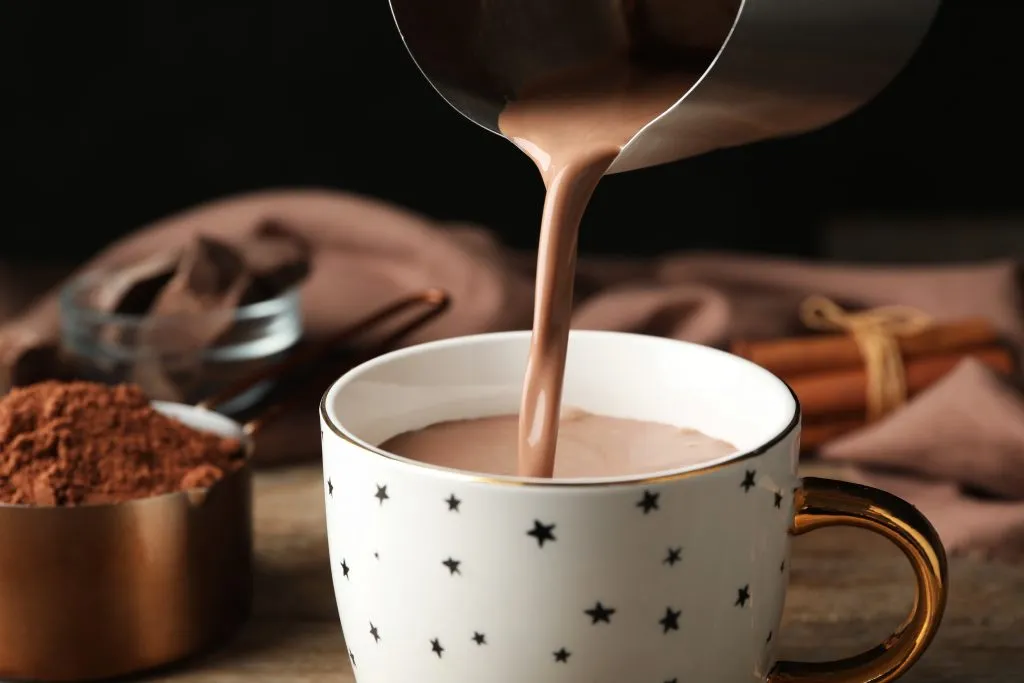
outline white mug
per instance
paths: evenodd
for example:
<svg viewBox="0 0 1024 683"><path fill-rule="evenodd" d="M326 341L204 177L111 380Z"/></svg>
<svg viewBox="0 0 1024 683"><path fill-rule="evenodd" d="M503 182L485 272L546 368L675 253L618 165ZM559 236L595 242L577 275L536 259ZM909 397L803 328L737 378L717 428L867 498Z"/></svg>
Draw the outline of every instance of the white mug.
<svg viewBox="0 0 1024 683"><path fill-rule="evenodd" d="M938 627L946 600L946 557L932 526L910 504L883 492L847 483L796 476L800 420L798 401L785 383L753 363L708 347L648 336L609 332L573 331L570 338L563 404L598 414L691 427L736 445L738 454L695 466L631 477L549 480L479 474L423 464L385 452L377 446L396 434L448 420L514 413L518 410L530 332L495 333L429 343L383 355L348 372L327 391L321 405L325 504L334 587L349 656L358 683L690 683L742 683L828 680L832 683L885 683L904 673L924 651ZM810 664L774 660L787 582L790 536L832 524L858 526L882 534L905 552L917 575L917 600L907 623L877 648L843 661Z"/></svg>

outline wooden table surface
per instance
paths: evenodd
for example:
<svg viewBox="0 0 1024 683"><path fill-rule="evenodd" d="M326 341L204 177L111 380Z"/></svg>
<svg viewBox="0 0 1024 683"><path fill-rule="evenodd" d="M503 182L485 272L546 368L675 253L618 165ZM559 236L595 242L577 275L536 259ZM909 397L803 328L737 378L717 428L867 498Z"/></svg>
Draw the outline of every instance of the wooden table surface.
<svg viewBox="0 0 1024 683"><path fill-rule="evenodd" d="M256 480L256 538L257 568L255 613L251 621L233 641L211 654L147 679L182 683L353 683L334 602L326 542L319 466L310 465L258 474ZM783 659L832 659L880 642L906 615L912 599L912 575L906 560L890 544L862 530L825 529L795 540L792 575L780 645ZM908 683L1024 683L1024 566L964 559L951 559L951 592L943 627L925 658L902 680Z"/></svg>

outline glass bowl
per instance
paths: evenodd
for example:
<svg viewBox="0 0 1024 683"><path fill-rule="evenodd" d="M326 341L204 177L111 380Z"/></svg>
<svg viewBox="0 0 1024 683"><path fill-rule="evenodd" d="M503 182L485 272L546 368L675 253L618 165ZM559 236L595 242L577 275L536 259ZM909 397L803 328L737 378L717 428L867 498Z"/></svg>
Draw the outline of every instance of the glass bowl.
<svg viewBox="0 0 1024 683"><path fill-rule="evenodd" d="M282 361L301 340L303 330L299 290L292 289L274 298L230 309L163 315L137 315L105 312L92 305L92 292L109 275L97 271L78 278L66 285L60 296L61 352L70 373L74 378L111 384L128 382L138 384L152 399L194 404L241 379ZM234 415L256 404L271 388L268 381L218 407L220 412ZM211 343L200 342L189 331L212 328L220 331Z"/></svg>

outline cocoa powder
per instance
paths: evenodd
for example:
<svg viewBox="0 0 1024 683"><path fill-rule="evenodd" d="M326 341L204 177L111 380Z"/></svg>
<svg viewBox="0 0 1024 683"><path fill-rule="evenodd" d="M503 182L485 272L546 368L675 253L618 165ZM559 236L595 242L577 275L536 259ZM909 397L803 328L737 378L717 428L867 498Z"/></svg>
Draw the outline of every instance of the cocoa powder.
<svg viewBox="0 0 1024 683"><path fill-rule="evenodd" d="M140 388L133 385L108 386L94 383L49 381L14 389L0 400L0 503L47 506L68 506L122 502L172 492L207 487L243 465L245 455L240 440L201 432L156 411Z"/></svg>

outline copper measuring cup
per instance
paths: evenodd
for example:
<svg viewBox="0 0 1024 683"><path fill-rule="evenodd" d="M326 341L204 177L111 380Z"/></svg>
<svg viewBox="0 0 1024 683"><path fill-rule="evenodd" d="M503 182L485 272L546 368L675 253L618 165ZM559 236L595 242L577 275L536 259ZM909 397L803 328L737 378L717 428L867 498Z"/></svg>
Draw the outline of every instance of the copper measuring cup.
<svg viewBox="0 0 1024 683"><path fill-rule="evenodd" d="M247 464L209 487L113 504L58 508L0 504L0 535L5 547L0 556L0 680L81 681L116 677L160 667L209 648L233 633L249 615L252 596L253 550L251 468L255 434L288 403L284 397L244 424L213 412L212 408L265 380L290 379L279 394L292 394L301 368L309 368L343 347L349 348L363 335L418 308L420 313L396 326L368 347L359 347L347 361L355 364L392 348L407 334L444 312L450 303L447 293L433 288L401 300L270 369L247 378L197 405L153 401L154 408L194 428L240 439L247 454Z"/></svg>

